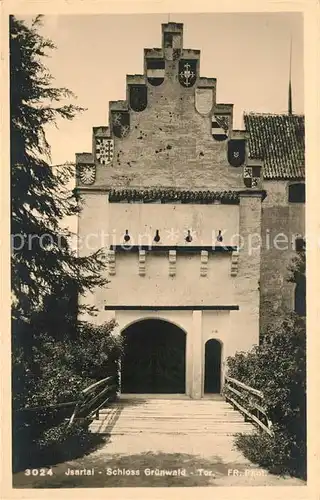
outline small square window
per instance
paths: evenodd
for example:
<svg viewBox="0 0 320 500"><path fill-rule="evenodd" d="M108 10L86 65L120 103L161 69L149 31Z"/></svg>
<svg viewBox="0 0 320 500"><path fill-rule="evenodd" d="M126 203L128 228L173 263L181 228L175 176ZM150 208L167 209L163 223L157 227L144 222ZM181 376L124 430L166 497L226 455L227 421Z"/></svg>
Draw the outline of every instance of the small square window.
<svg viewBox="0 0 320 500"><path fill-rule="evenodd" d="M291 203L305 203L305 184L303 183L299 183L295 184L289 185L289 194L288 201Z"/></svg>
<svg viewBox="0 0 320 500"><path fill-rule="evenodd" d="M259 166L253 166L252 169L252 176L254 177L258 177L258 179L261 175L261 167Z"/></svg>

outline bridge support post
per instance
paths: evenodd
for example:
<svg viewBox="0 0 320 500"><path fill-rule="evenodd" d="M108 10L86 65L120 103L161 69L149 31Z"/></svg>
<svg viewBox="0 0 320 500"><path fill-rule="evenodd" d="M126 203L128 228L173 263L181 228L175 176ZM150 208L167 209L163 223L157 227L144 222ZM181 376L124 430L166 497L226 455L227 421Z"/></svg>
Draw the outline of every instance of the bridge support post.
<svg viewBox="0 0 320 500"><path fill-rule="evenodd" d="M203 355L202 326L202 311L193 311L192 324L192 372L191 395L192 399L201 399L202 395L202 387Z"/></svg>
<svg viewBox="0 0 320 500"><path fill-rule="evenodd" d="M116 311L114 310L110 310L108 316L108 320L114 320L116 323L115 327L112 333L115 336L120 336L121 334L120 328L116 321ZM121 360L119 357L117 364L117 377L118 387L116 392L116 396L120 398L121 392Z"/></svg>

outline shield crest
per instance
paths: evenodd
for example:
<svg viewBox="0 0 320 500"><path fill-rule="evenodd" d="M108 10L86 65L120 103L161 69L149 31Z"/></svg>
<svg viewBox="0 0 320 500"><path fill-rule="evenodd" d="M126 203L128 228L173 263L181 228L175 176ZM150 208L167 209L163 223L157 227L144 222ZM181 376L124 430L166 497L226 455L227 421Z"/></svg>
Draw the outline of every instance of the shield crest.
<svg viewBox="0 0 320 500"><path fill-rule="evenodd" d="M238 167L242 165L244 163L245 159L245 146L246 142L245 139L233 139L228 141L228 161L230 165L234 167Z"/></svg>
<svg viewBox="0 0 320 500"><path fill-rule="evenodd" d="M245 166L243 171L243 175L244 183L247 188L254 188L259 187L261 174L261 168L258 166Z"/></svg>
<svg viewBox="0 0 320 500"><path fill-rule="evenodd" d="M207 88L200 88L198 87L195 92L195 105L196 109L199 113L203 115L207 114L211 111L213 103L213 89Z"/></svg>
<svg viewBox="0 0 320 500"><path fill-rule="evenodd" d="M164 35L164 54L166 59L169 60L176 60L180 57L181 53L181 38L180 34L176 33L165 32Z"/></svg>
<svg viewBox="0 0 320 500"><path fill-rule="evenodd" d="M129 100L130 106L133 111L140 112L147 108L147 86L145 85L130 85L129 88Z"/></svg>
<svg viewBox="0 0 320 500"><path fill-rule="evenodd" d="M85 185L90 185L94 183L96 175L96 172L95 165L79 165L78 168L78 175L81 183Z"/></svg>
<svg viewBox="0 0 320 500"><path fill-rule="evenodd" d="M97 161L101 164L106 165L112 161L113 157L114 146L114 142L111 138L95 137L95 154Z"/></svg>
<svg viewBox="0 0 320 500"><path fill-rule="evenodd" d="M147 78L149 83L154 86L158 86L162 84L164 80L165 72L165 61L162 59L147 59Z"/></svg>
<svg viewBox="0 0 320 500"><path fill-rule="evenodd" d="M127 136L129 134L130 128L130 115L128 111L112 111L111 115L112 123L112 130L114 135L119 138L123 138Z"/></svg>
<svg viewBox="0 0 320 500"><path fill-rule="evenodd" d="M224 114L214 114L212 117L212 135L215 140L219 141L223 141L227 139L228 135L230 119L230 115Z"/></svg>
<svg viewBox="0 0 320 500"><path fill-rule="evenodd" d="M187 60L182 58L179 62L178 77L180 84L184 87L188 88L192 87L195 83L197 78L197 60L195 59Z"/></svg>

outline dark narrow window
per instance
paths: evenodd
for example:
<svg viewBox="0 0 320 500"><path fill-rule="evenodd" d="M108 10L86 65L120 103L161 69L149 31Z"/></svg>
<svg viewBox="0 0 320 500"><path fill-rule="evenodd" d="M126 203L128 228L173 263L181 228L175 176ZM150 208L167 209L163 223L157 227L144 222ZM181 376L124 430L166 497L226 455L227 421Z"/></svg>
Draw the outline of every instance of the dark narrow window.
<svg viewBox="0 0 320 500"><path fill-rule="evenodd" d="M167 48L172 48L173 44L173 34L171 33L166 32L165 34L164 32L164 47Z"/></svg>
<svg viewBox="0 0 320 500"><path fill-rule="evenodd" d="M287 200L291 203L305 203L305 184L303 183L299 183L295 184L289 185L289 200Z"/></svg>
<svg viewBox="0 0 320 500"><path fill-rule="evenodd" d="M304 238L296 238L295 243L295 249L297 253L299 253L302 260L300 265L295 275L295 279L296 283L294 297L294 309L297 314L302 316L306 316L306 277L304 272L305 268L305 259L306 243Z"/></svg>
<svg viewBox="0 0 320 500"><path fill-rule="evenodd" d="M306 314L306 283L305 276L299 276L299 277L296 284L295 291L294 302L295 300L294 308L295 312L299 315L301 316L305 316Z"/></svg>
<svg viewBox="0 0 320 500"><path fill-rule="evenodd" d="M305 239L303 238L296 238L295 243L295 250L296 252L300 252L305 251Z"/></svg>

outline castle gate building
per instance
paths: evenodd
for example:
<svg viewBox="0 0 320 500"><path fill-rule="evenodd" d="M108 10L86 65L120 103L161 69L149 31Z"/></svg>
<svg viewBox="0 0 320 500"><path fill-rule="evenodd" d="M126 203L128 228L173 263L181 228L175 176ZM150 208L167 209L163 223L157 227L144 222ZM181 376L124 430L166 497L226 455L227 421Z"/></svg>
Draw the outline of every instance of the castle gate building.
<svg viewBox="0 0 320 500"><path fill-rule="evenodd" d="M76 154L77 188L83 200L83 208L78 219L79 255L86 255L102 247L106 249L108 285L86 297L98 311L94 321L100 324L115 318L117 323L116 334L125 335L125 353L121 365L121 391L128 393L183 393L197 400L208 393L219 393L223 387L227 357L258 344L261 331L280 319L286 310L294 307L295 286L285 280L286 269L296 249L292 245L280 251L264 244L264 238L283 233L300 241L304 233L304 127L303 116L245 114L245 130L233 130L233 104L217 102L217 80L200 74L200 50L183 48L183 24L162 24L162 47L144 49L144 68L141 74L127 75L124 100L109 102L109 126L102 125L93 128L92 152Z"/></svg>

